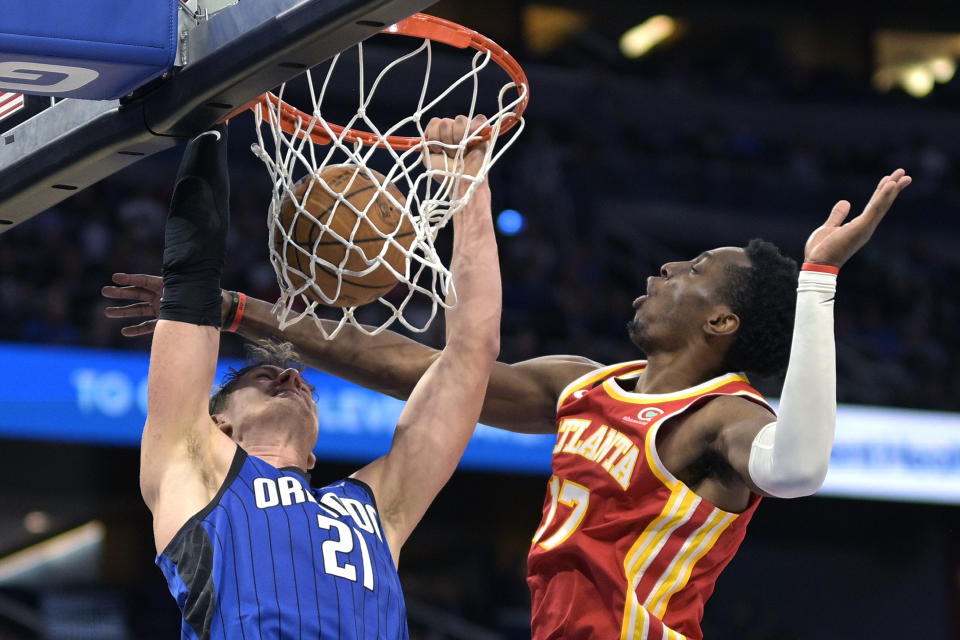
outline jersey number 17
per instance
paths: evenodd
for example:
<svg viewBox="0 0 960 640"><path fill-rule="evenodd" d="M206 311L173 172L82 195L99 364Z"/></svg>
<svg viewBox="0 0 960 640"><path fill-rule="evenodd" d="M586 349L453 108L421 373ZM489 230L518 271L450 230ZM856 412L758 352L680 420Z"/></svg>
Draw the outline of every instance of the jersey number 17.
<svg viewBox="0 0 960 640"><path fill-rule="evenodd" d="M551 504L547 514L541 526L533 537L533 543L538 543L545 549L552 549L570 537L582 521L589 503L590 492L588 488L570 480L562 479L552 475L549 486L551 497ZM557 511L558 502L573 509L556 531L549 537L540 543L540 539L553 522Z"/></svg>

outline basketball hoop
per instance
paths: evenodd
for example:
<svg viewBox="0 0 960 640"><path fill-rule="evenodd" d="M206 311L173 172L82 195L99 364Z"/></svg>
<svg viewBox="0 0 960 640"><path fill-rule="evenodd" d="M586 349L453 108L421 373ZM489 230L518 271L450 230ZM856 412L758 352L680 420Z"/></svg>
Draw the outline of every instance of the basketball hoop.
<svg viewBox="0 0 960 640"><path fill-rule="evenodd" d="M451 275L433 247L437 232L467 203L492 166L523 130L522 116L529 98L529 87L523 69L503 48L479 33L446 20L418 13L381 32L421 39L422 44L382 67L369 88L365 86L363 42L355 47L359 72L359 100L355 114L343 124L330 123L321 112L333 75L346 51L332 58L322 82L314 84L314 69L304 72L312 105L309 113L284 101L285 85L275 94L268 92L249 105L255 116L257 142L252 149L268 169L273 188L268 215L270 257L282 292L274 308L282 329L310 316L327 339L335 337L347 322L370 334L378 333L397 320L414 333L427 330L439 307L450 308L457 301ZM320 176L326 167L347 163L358 166L358 172L371 172L374 164L387 177L370 203L383 196L398 206L416 235L409 249L397 244L392 233L382 233L383 249L375 256L368 256L352 242L354 234L334 233L304 206L306 199L293 195L300 173L333 193ZM453 158L442 167L426 167L422 161L426 121L433 116L478 115L480 75L487 68L485 75L506 73L507 81L499 88L483 129L446 148ZM335 301L345 276L354 279L362 277L383 265L406 286L380 298L386 318L357 320L357 307L345 307L335 327L322 322L318 314ZM410 89L416 100L411 114L387 126L378 126L369 113L375 91L389 83L389 75L401 65L426 57L422 86ZM429 85L434 64L433 43L441 43L461 50L474 49L467 70L433 96ZM332 237L362 259L362 270L347 269L347 258L335 265L315 255L321 236L328 243ZM488 140L483 166L475 177L461 173L466 148ZM294 227L307 221L318 229L312 248L296 241ZM338 279L334 296L313 286L313 278L320 270ZM403 251L406 261L402 272L384 261L389 246ZM369 205L360 210L342 196L335 206L351 208L359 225L366 223ZM286 257L291 244L303 247L292 265ZM470 95L463 105L448 105L460 90ZM402 203L388 190L399 188L405 197ZM293 309L299 299L306 308L300 311ZM265 138L272 143L272 154L266 150ZM291 203L297 208L293 217L289 215ZM287 216L279 215L285 201ZM414 299L429 303L428 310ZM359 263L355 257L350 263L355 269ZM466 180L466 190L457 195ZM403 129L414 135L400 135Z"/></svg>

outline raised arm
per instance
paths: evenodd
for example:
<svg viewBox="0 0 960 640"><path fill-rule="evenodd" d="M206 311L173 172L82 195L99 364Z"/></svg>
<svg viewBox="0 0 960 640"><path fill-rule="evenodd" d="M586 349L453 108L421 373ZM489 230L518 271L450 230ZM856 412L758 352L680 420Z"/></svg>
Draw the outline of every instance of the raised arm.
<svg viewBox="0 0 960 640"><path fill-rule="evenodd" d="M178 174L165 231L163 262L164 295L152 344L148 380L148 413L141 444L141 491L153 514L158 551L189 516L205 504L226 472L227 462L213 455L212 441L220 435L208 414L207 405L215 373L219 342L220 308L220 274L222 270L229 219L227 207L228 189L225 129L200 136L188 145Z"/></svg>
<svg viewBox="0 0 960 640"><path fill-rule="evenodd" d="M280 332L269 303L248 298L247 305L238 333L251 340L267 337L292 342L309 366L375 391L403 400L408 398L417 383L441 352L402 335L389 331L370 336L349 325L345 326L335 340L326 340L308 323L299 323ZM573 380L601 365L586 358L566 355L541 357L512 364L494 362L480 419L484 424L511 431L531 433L549 433L555 431L556 402L561 391Z"/></svg>
<svg viewBox="0 0 960 640"><path fill-rule="evenodd" d="M458 299L456 307L446 311L447 344L417 383L399 419L390 452L357 472L356 477L372 487L395 561L403 544L429 505L455 469L478 420L490 372L499 350L499 329L501 309L501 288L497 252L490 210L490 191L485 181L478 186L469 202L454 218L454 238L451 268ZM453 143L463 138L469 123L462 115L455 120L432 120L427 129L427 139ZM466 170L475 175L483 158L484 148L480 145L468 151L465 158ZM431 164L448 161L441 153L430 153ZM472 125L475 129L483 122L477 119Z"/></svg>
<svg viewBox="0 0 960 640"><path fill-rule="evenodd" d="M419 380L441 352L389 330L370 337L348 324L334 340L326 340L308 323L299 323L280 331L270 303L248 297L237 333L250 340L265 338L293 342L306 365L399 399L406 400ZM541 357L512 364L494 363L480 421L485 424L512 431L535 433L555 432L555 409L559 394L574 379L601 365L586 358L567 354ZM153 332L163 283L157 276L117 273L113 278L116 286L103 287L103 295L109 298L136 302L122 307L108 307L106 315L113 318L152 318L122 329L123 335L130 337ZM233 300L232 292L223 291L222 312L226 318Z"/></svg>
<svg viewBox="0 0 960 640"><path fill-rule="evenodd" d="M843 224L852 207L846 200L838 203L823 226L814 231L806 244L804 266L799 279L794 333L777 422L771 422L765 411L735 400L719 404L731 408L717 440L718 450L753 491L777 497L790 498L813 494L821 487L827 472L834 436L836 409L835 352L833 332L833 305L838 271L868 240L901 191L910 184L911 178L901 169L882 179L862 214Z"/></svg>

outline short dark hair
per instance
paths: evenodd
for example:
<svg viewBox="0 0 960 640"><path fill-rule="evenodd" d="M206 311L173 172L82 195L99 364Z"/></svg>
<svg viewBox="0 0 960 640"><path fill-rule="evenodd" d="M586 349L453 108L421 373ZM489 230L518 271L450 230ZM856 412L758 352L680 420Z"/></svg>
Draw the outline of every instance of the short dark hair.
<svg viewBox="0 0 960 640"><path fill-rule="evenodd" d="M243 375L256 367L265 366L275 366L283 369L292 368L302 371L305 367L299 360L299 356L290 342L276 342L269 339L262 339L253 344L245 345L246 360L247 364L240 369L230 368L221 381L220 385L210 398L209 405L209 412L212 416L225 410L229 395L235 391ZM315 391L314 387L308 383L311 392Z"/></svg>
<svg viewBox="0 0 960 640"><path fill-rule="evenodd" d="M728 267L728 282L720 293L721 298L740 319L740 326L723 362L724 371L742 371L766 377L780 375L785 371L789 358L794 323L798 274L797 264L794 260L783 255L775 245L754 237L743 250L751 263L750 267L732 265Z"/></svg>

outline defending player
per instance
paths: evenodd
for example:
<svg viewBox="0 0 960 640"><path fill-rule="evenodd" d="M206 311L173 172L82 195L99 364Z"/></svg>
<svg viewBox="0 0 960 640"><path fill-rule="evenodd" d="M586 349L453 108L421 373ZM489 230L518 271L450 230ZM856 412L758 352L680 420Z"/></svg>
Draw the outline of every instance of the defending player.
<svg viewBox="0 0 960 640"><path fill-rule="evenodd" d="M481 416L483 423L517 431L558 433L542 522L534 537L528 563L533 638L699 638L703 608L719 574L734 556L761 495L789 498L813 494L821 485L828 467L835 423L835 357L832 310L837 271L868 239L910 178L901 169L882 179L862 214L843 224L851 205L842 200L808 240L798 286L797 266L768 243L753 240L746 248L725 247L706 252L692 260L665 264L636 301L628 335L648 359L606 367L578 356L548 356L514 364L495 363ZM402 399L432 362L437 352L396 334L382 333L369 342L349 331L333 342L318 339L300 324L280 333L266 303L251 301L238 331L246 337L279 336L301 346L310 365ZM127 288L106 287L105 296L143 302L107 312L112 317L151 316L160 284L149 276L117 275L115 281ZM740 372L775 373L787 367L778 418ZM152 320L124 329L125 336L150 332ZM376 360L363 357L374 344Z"/></svg>
<svg viewBox="0 0 960 640"><path fill-rule="evenodd" d="M300 638L408 638L404 603L396 568L400 548L453 471L476 425L491 366L499 350L500 284L496 246L489 209L489 190L484 183L456 220L452 267L461 302L447 314L447 347L436 356L413 390L398 423L390 452L343 480L320 489L311 489L304 470L312 467L318 430L317 409L308 386L280 352L241 370L211 399L221 326L220 281L229 223L225 127L191 141L182 162L165 231L163 295L153 340L149 376L148 415L142 438L140 482L143 496L153 514L157 561L183 614L183 639ZM466 118L430 125L427 138L452 142L463 139ZM466 155L466 171L473 173L484 152L480 146Z"/></svg>

